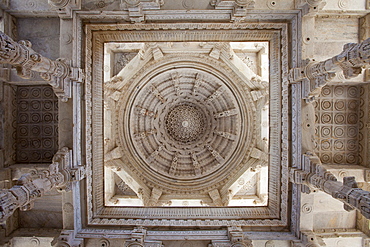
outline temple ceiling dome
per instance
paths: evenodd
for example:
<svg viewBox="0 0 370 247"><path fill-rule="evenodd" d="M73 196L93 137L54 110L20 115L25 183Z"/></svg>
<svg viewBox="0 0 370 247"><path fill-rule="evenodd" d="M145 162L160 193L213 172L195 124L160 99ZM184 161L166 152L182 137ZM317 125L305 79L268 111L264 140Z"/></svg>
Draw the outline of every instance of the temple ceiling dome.
<svg viewBox="0 0 370 247"><path fill-rule="evenodd" d="M158 187L162 190L174 193L182 193L186 191L197 192L206 192L225 183L233 172L239 172L248 159L250 150L254 144L256 112L249 88L244 81L221 61L217 61L204 56L190 56L186 54L172 58L163 59L162 62L150 63L134 75L121 95L116 107L119 116L116 122L118 129L118 145L124 154L123 163L130 163L123 169L129 168L130 172L142 178L149 187Z"/></svg>

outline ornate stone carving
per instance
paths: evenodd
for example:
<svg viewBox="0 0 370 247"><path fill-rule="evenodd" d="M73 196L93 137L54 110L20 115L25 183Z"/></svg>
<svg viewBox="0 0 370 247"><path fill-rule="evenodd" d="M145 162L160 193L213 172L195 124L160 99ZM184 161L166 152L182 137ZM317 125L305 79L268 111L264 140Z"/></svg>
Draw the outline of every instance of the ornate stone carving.
<svg viewBox="0 0 370 247"><path fill-rule="evenodd" d="M136 227L138 228L133 229L131 233L131 239L126 241L125 243L125 247L163 247L162 242L160 241L151 241L146 239L147 235L147 231L145 228L141 227Z"/></svg>
<svg viewBox="0 0 370 247"><path fill-rule="evenodd" d="M199 138L204 134L205 126L205 118L202 111L191 105L186 104L182 104L177 106L170 110L166 117L166 129L169 135L176 140L185 143L192 142Z"/></svg>
<svg viewBox="0 0 370 247"><path fill-rule="evenodd" d="M230 17L231 21L240 21L244 20L247 14L248 9L253 9L254 7L255 1L253 0L210 0L210 4L216 8L214 9L229 9L233 12L232 13Z"/></svg>
<svg viewBox="0 0 370 247"><path fill-rule="evenodd" d="M370 220L370 192L357 188L357 184L354 177L343 177L343 183L339 182L332 173L328 172L320 163L318 157L312 154L307 154L302 157L303 169L290 168L290 181L294 183L304 185L308 187L320 189L335 198L345 203L344 208L348 210L358 209L360 213Z"/></svg>
<svg viewBox="0 0 370 247"><path fill-rule="evenodd" d="M58 101L50 86L17 86L17 133L16 162L21 163L50 163L54 155L58 149Z"/></svg>
<svg viewBox="0 0 370 247"><path fill-rule="evenodd" d="M185 190L191 190L195 193L198 181L216 170L223 169L222 165L227 164L233 155L239 155L232 152L237 148L239 138L248 134L247 129L254 126L247 124L247 119L242 119L242 111L253 115L253 110L248 111L236 107L240 105L250 106L252 102L238 104L237 101L244 100L228 89L225 82L217 79L209 69L198 70L193 67L204 66L195 64L186 68L165 70L144 84L133 99L132 106L125 106L130 100L122 93L117 110L119 114L125 112L121 119L125 119L126 123L121 123L117 126L124 135L120 139L121 146L132 138L135 151L142 160L130 162L132 164L139 163L140 167L133 170L142 169L142 173L146 174L148 169L156 171L151 175L147 174L143 180L157 186L161 185L164 190L181 192ZM195 96L194 92L194 83L199 77L203 78ZM222 134L214 134L218 132L229 133L236 139L228 138ZM168 175L177 180L176 184L167 180ZM245 121L245 130L240 129L241 121ZM180 179L188 185L184 186L178 184ZM130 126L130 129L123 129L122 126ZM214 178L213 183L218 182L219 178ZM126 110L132 108L133 114ZM140 138L133 138L128 136L140 136ZM121 152L128 155L126 149ZM136 114L139 108L141 114ZM185 59L185 55L178 57ZM156 180L151 181L150 177ZM186 55L186 60L190 57ZM217 143L217 147L212 143Z"/></svg>
<svg viewBox="0 0 370 247"><path fill-rule="evenodd" d="M83 247L84 245L84 239L82 238L76 238L76 234L74 230L63 230L57 238L52 242L52 246L55 247L72 247L79 246Z"/></svg>
<svg viewBox="0 0 370 247"><path fill-rule="evenodd" d="M31 77L31 71L39 72L41 77L47 81L53 88L56 95L64 101L71 97L71 81L82 81L82 72L78 69L72 68L64 62L60 60L54 61L42 56L34 51L31 47L31 43L28 41L19 41L18 43L2 32L0 34L0 63L5 63L15 65L19 76L26 78Z"/></svg>
<svg viewBox="0 0 370 247"><path fill-rule="evenodd" d="M183 209L173 208L157 208L154 210L160 210L162 219L161 220L155 219L155 215L152 208L143 208L141 213L137 210L133 208L113 207L104 207L102 198L98 191L91 188L101 188L102 181L101 180L103 170L100 166L104 156L100 154L96 154L92 155L91 150L97 150L94 145L101 145L100 141L92 137L93 132L95 136L102 134L101 123L94 117L102 113L100 105L103 100L101 91L104 84L98 83L91 83L93 78L94 81L101 81L101 70L94 70L101 67L103 57L102 55L103 43L108 42L133 40L138 38L144 41L151 41L151 37L143 35L137 32L131 32L127 35L121 35L117 33L109 31L113 26L107 25L100 26L87 25L87 46L86 61L88 72L88 82L86 85L86 116L93 116L87 118L86 125L91 127L86 130L87 143L86 148L86 158L89 165L94 163L93 179L87 181L88 195L91 191L95 196L93 200L88 200L87 204L89 216L88 220L89 224L96 225L127 224L142 224L148 226L160 225L167 226L190 226L194 225L221 226L225 224L225 221L212 220L204 222L194 222L190 219L195 214L207 217L217 214L223 215L227 214L229 218L234 220L226 220L232 225L244 225L248 224L257 225L279 225L287 221L286 212L286 204L280 204L281 201L286 201L287 197L285 192L288 191L285 176L283 174L283 180L276 185L276 179L280 180L280 176L275 176L270 179L271 183L271 202L269 197L269 204L265 207L257 207L252 210L244 207L238 208L212 208L211 211L206 208L196 208L190 207L186 209L188 219L184 220L171 220L174 219L183 219L184 213ZM195 24L188 27L190 32L195 31L194 36L194 40L213 40L217 37L228 42L232 40L247 39L271 41L273 55L271 55L271 61L277 61L281 53L282 64L286 75L288 66L287 59L288 50L286 45L280 45L279 38L287 36L286 29L287 25L274 25L274 31L270 32L271 26L248 24L228 25L220 25L223 27L214 27ZM271 75L270 88L271 98L275 100L271 105L272 117L270 120L273 127L271 137L275 144L271 148L269 158L271 172L278 174L286 169L288 148L285 141L281 142L281 137L288 134L288 125L281 125L282 121L280 116L284 116L283 122L287 121L288 103L288 86L286 80L280 81L282 71L276 63L271 62L270 67ZM183 25L174 26L168 25L142 24L139 26L135 24L133 25L113 25L117 30L131 30L135 26L141 30L159 28L158 37L171 37L169 41L183 41L188 36L183 36L183 32L177 32L177 28L182 28ZM146 74L145 70L150 66L158 66L163 63L168 62L168 58L163 47L164 57L157 60L150 61L148 65L139 70L138 76ZM222 56L217 60L212 57L200 55L198 59L197 55L191 60L198 61L203 60L210 64L225 62L229 57ZM159 150L160 145L155 145L149 150L148 155L144 158L154 159L150 154L156 154L158 158L166 154L167 148L163 146L161 150ZM201 157L197 154L192 156L188 153L190 167L195 175L194 167L202 164ZM118 83L115 87L120 92L128 92L132 90L128 86L136 83L130 80L126 80L122 83ZM167 168L163 170L163 175L168 176L169 170L172 164L176 164L173 160L175 156L173 151L166 160ZM161 93L162 97L168 100L163 103L152 93L148 93L151 94L152 102L157 102L165 106L169 102L165 93ZM186 89L193 95L194 82L196 77L194 73L193 76L187 78L191 87ZM175 88L170 73L166 80L168 80L168 89L175 94ZM114 211L120 214L120 218L106 220L105 216L109 215ZM236 72L215 64L218 68L222 68L228 76L232 76ZM257 161L253 158L253 161L243 160L242 165L246 167ZM131 162L124 163L114 162L121 167L132 167ZM248 219L242 217L250 214L260 218L262 220ZM203 151L208 153L216 163L217 161L210 151L202 145ZM222 150L215 146L211 145L223 158L228 159L222 154ZM280 215L282 218L267 219L268 215ZM183 90L181 84L184 77L180 75L180 97ZM133 132L133 136L148 130L150 128ZM245 80L246 86L255 86L250 80ZM139 182L144 177L142 173L136 173ZM118 125L117 137L121 132L120 128L128 125ZM177 172L182 157L179 154L177 164ZM253 33L266 28L260 36ZM214 29L221 28L217 35L212 34ZM153 112L147 105L139 105L143 108ZM153 84L160 92L164 90L156 84ZM209 96L219 88L215 87L206 97ZM236 169L230 171L230 177L234 176ZM232 107L227 107L225 110L216 112L217 113L232 109ZM151 134L144 138L149 139L155 135ZM135 92L140 92L143 88L139 87ZM168 187L164 187L164 193L168 192ZM207 173L199 174L198 176L207 176ZM100 210L98 215L94 214L98 208ZM133 112L129 116L134 118L134 114L139 115ZM225 97L223 92L218 98ZM238 80L236 75L233 80L235 82ZM198 32L199 28L203 28L202 32ZM247 96L251 102L253 102L250 96ZM155 184L148 184L150 188ZM218 101L214 99L211 104ZM94 69L89 65L94 64ZM203 81L198 85L203 86ZM123 108L127 113L128 108ZM118 112L123 115L123 110ZM158 179L154 183L158 185ZM135 76L133 80L138 80ZM233 115L232 117L238 116L242 115ZM144 220L142 215L146 215ZM282 43L287 44L286 40ZM279 196L282 189L283 193ZM152 121L145 118L146 121ZM221 131L228 133L230 131ZM95 50L91 49L93 46ZM281 166L278 164L285 164Z"/></svg>
<svg viewBox="0 0 370 247"><path fill-rule="evenodd" d="M370 62L370 38L360 43L349 43L344 45L342 53L324 61L320 62L307 62L305 66L301 68L295 68L290 70L290 83L294 83L301 82L303 87L302 92L302 99L311 100L319 95L323 86L327 84L327 82L334 78L336 72L342 70L345 78L347 79L358 76L362 71L362 67Z"/></svg>
<svg viewBox="0 0 370 247"><path fill-rule="evenodd" d="M81 0L48 0L49 5L53 7L57 12L60 17L65 18L72 18L73 11L81 9Z"/></svg>
<svg viewBox="0 0 370 247"><path fill-rule="evenodd" d="M308 15L306 14L313 15L317 14L318 11L323 9L323 8L326 4L326 0L299 0L295 2L295 5L296 9L301 9L303 14L304 15Z"/></svg>
<svg viewBox="0 0 370 247"><path fill-rule="evenodd" d="M38 174L38 178L32 178L31 174L25 174L17 181L17 185L8 190L4 190L0 192L0 220L4 222L18 207L22 210L30 210L33 206L33 202L37 197L41 197L44 193L49 191L54 188L67 189L72 181L81 180L84 176L82 169L74 169L71 167L72 157L72 151L68 150L68 148L63 148L53 157L53 162L48 169L43 171Z"/></svg>
<svg viewBox="0 0 370 247"><path fill-rule="evenodd" d="M242 229L239 227L229 227L228 230L228 241L222 240L221 241L217 240L212 241L212 244L208 246L213 247L252 247L254 246L251 240L244 236Z"/></svg>
<svg viewBox="0 0 370 247"><path fill-rule="evenodd" d="M357 154L359 149L359 122L360 114L359 110L360 102L360 87L356 86L347 86L343 85L335 86L327 86L322 87L321 93L314 104L315 108L315 140L316 144L315 151L320 158L323 164L358 164L360 160Z"/></svg>
<svg viewBox="0 0 370 247"><path fill-rule="evenodd" d="M162 5L164 4L164 0L152 0L148 1L136 0L120 0L120 6L122 10L128 10L129 12L129 17L131 21L131 22L135 23L137 22L141 22L145 21L145 11L150 10L159 10Z"/></svg>

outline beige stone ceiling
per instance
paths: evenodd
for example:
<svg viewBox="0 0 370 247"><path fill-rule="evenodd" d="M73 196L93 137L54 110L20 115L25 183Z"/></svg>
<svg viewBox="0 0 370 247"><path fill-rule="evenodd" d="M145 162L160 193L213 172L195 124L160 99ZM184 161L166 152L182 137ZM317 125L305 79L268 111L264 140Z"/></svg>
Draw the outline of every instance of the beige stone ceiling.
<svg viewBox="0 0 370 247"><path fill-rule="evenodd" d="M136 195L116 196L115 199L107 198L110 203L123 204L128 203L147 206L161 205L202 206L228 206L234 195L237 195L231 204L241 204L255 206L267 203L267 166L251 173L249 165L245 165L250 156L252 148L257 145L257 138L265 140L261 148L267 151L268 143L268 82L260 79L268 77L267 67L266 43L241 42L237 43L178 43L151 43L143 45L126 43L106 45L106 78L116 75L105 83L105 138L106 161L115 160L119 165L114 167L115 172ZM221 52L227 53L232 63L216 62ZM116 67L108 65L118 56L121 61L121 72L116 71ZM154 61L142 62L143 56L152 51L154 55ZM257 94L252 90L254 82L263 90ZM228 196L221 196L219 191L228 191ZM111 190L107 194L114 197L115 192ZM226 72L226 67L238 72ZM112 88L124 88L113 92ZM231 174L243 174L236 177ZM126 75L129 67L130 74ZM111 176L108 171L107 179Z"/></svg>

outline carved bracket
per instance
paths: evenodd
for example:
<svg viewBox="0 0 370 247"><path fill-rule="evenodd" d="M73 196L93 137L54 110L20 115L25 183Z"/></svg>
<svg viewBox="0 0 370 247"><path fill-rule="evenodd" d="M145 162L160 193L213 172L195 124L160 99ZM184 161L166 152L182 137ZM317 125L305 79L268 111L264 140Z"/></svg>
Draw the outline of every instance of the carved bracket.
<svg viewBox="0 0 370 247"><path fill-rule="evenodd" d="M127 10L129 11L129 15L130 21L134 23L143 22L145 21L145 11L148 10L159 10L162 5L164 4L164 0L152 0L148 1L138 0L120 0L120 6L122 10Z"/></svg>
<svg viewBox="0 0 370 247"><path fill-rule="evenodd" d="M30 174L25 174L17 181L16 185L9 189L0 191L0 222L6 220L18 207L22 210L28 210L32 209L34 200L38 197L43 196L45 192L49 191L54 188L63 189L70 189L72 181L82 180L85 176L84 170L82 167L76 168L72 167L72 151L64 147L53 156L53 161L47 170L44 170L39 173L37 178L33 178Z"/></svg>
<svg viewBox="0 0 370 247"><path fill-rule="evenodd" d="M230 20L233 21L241 21L245 19L247 15L247 11L250 9L253 9L255 4L255 0L211 0L210 2L211 6L213 6L218 10L231 10Z"/></svg>
<svg viewBox="0 0 370 247"><path fill-rule="evenodd" d="M251 240L244 236L243 232L241 228L242 227L229 227L228 230L228 240L213 240L209 247L227 247L232 246L249 247L253 247L253 245L252 240Z"/></svg>
<svg viewBox="0 0 370 247"><path fill-rule="evenodd" d="M304 192L309 192L309 188L314 189L318 189L345 203L343 208L346 210L358 209L362 215L368 219L370 219L370 192L357 188L357 184L354 177L345 177L342 183L337 180L334 175L325 169L321 164L318 157L312 154L305 154L302 158L302 169L290 168L290 181L296 184L304 185Z"/></svg>
<svg viewBox="0 0 370 247"><path fill-rule="evenodd" d="M326 1L324 0L297 0L295 6L296 9L300 9L302 10L302 14L303 16L308 15L313 15L317 14L320 10L322 10L325 5L326 5Z"/></svg>
<svg viewBox="0 0 370 247"><path fill-rule="evenodd" d="M133 229L131 233L131 239L126 241L124 246L126 247L130 247L130 246L134 247L138 246L145 247L163 247L162 242L160 241L151 241L146 239L147 230L143 227L138 227L134 229Z"/></svg>
<svg viewBox="0 0 370 247"><path fill-rule="evenodd" d="M60 18L72 18L74 9L75 10L80 10L81 8L81 0L48 0L49 5L53 7L57 12Z"/></svg>
<svg viewBox="0 0 370 247"><path fill-rule="evenodd" d="M84 239L82 238L76 238L75 236L75 232L72 230L63 230L60 234L58 238L56 239L51 243L53 247L61 247L59 246L66 247L72 247L76 246L83 247L84 245Z"/></svg>

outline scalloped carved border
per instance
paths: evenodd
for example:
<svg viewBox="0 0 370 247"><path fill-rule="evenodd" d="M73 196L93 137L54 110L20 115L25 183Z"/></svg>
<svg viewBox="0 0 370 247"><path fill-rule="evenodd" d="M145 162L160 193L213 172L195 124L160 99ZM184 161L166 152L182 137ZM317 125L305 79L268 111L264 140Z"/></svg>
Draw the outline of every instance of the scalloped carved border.
<svg viewBox="0 0 370 247"><path fill-rule="evenodd" d="M200 24L181 23L183 24L128 24L106 25L90 24L86 25L86 73L85 96L86 117L85 121L87 180L87 202L88 224L95 225L132 225L155 226L279 226L284 227L288 225L288 179L287 175L289 147L288 139L289 135L288 96L288 83L287 79L288 69L288 24L274 23ZM246 207L164 208L118 207L104 207L104 194L103 135L103 109L102 105L103 93L103 79L102 75L104 42L160 42L162 41L184 42L199 41L270 41L270 102L271 139L277 140L270 145L269 190L269 205L265 207Z"/></svg>

